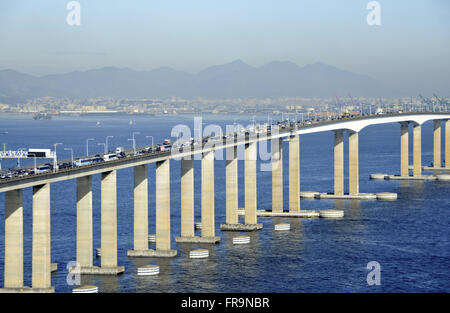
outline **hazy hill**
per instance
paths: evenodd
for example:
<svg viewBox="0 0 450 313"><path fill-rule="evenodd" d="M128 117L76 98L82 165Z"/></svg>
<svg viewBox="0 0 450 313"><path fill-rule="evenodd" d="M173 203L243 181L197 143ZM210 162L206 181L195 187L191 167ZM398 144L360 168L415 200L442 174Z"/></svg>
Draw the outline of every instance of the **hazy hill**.
<svg viewBox="0 0 450 313"><path fill-rule="evenodd" d="M350 93L355 96L393 96L395 92L374 79L367 76L353 73L322 63L317 63L301 67L291 62L272 62L260 67L253 67L244 63L240 59L226 64L209 67L197 74L192 74L167 67L163 67L148 71L138 71L126 68L107 67L80 72L81 71L37 77L10 70L0 70L0 100L17 97L54 96L84 97L105 96L132 97L164 97L177 96L189 98L199 96L209 98L258 97L297 96L312 97L331 97L335 95L346 95Z"/></svg>

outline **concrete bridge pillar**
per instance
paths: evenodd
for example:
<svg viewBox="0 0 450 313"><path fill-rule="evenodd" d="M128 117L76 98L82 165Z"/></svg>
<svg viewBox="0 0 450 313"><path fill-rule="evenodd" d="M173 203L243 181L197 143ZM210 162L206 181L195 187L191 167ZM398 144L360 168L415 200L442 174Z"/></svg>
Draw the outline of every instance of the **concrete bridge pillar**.
<svg viewBox="0 0 450 313"><path fill-rule="evenodd" d="M272 147L272 212L283 212L283 159L283 139L281 138L271 139Z"/></svg>
<svg viewBox="0 0 450 313"><path fill-rule="evenodd" d="M33 203L32 252L32 288L38 291L54 292L54 288L51 285L51 243L50 220L50 184L44 184L33 187Z"/></svg>
<svg viewBox="0 0 450 313"><path fill-rule="evenodd" d="M446 130L445 137L445 164L446 168L450 168L450 120L446 120L445 125L445 132Z"/></svg>
<svg viewBox="0 0 450 313"><path fill-rule="evenodd" d="M171 250L170 214L170 161L168 158L167 160L156 162L156 235L156 249L153 256L164 257L171 257L176 256L177 252L176 250Z"/></svg>
<svg viewBox="0 0 450 313"><path fill-rule="evenodd" d="M142 165L134 166L134 249L128 251L128 256L135 256L138 254L146 253L148 250L148 184L148 170L147 165Z"/></svg>
<svg viewBox="0 0 450 313"><path fill-rule="evenodd" d="M343 130L334 131L334 195L344 195L344 151Z"/></svg>
<svg viewBox="0 0 450 313"><path fill-rule="evenodd" d="M92 176L85 176L77 179L77 224L76 245L77 261L81 268L88 268L93 266L93 239L92 194Z"/></svg>
<svg viewBox="0 0 450 313"><path fill-rule="evenodd" d="M358 132L349 131L349 195L359 195L359 136Z"/></svg>
<svg viewBox="0 0 450 313"><path fill-rule="evenodd" d="M257 170L256 166L257 152L257 142L246 144L245 149L245 175L244 179L245 187L245 224L257 224Z"/></svg>
<svg viewBox="0 0 450 313"><path fill-rule="evenodd" d="M238 213L237 215L238 207L238 165L237 150L236 146L227 148L226 159L226 224L233 225L238 224Z"/></svg>
<svg viewBox="0 0 450 313"><path fill-rule="evenodd" d="M16 190L5 192L5 244L4 253L4 288L15 288L19 289L23 287L23 216L22 193L22 189Z"/></svg>
<svg viewBox="0 0 450 313"><path fill-rule="evenodd" d="M116 274L123 271L123 267L118 267L117 260L117 173L115 169L114 171L103 172L101 175L101 267L105 273Z"/></svg>
<svg viewBox="0 0 450 313"><path fill-rule="evenodd" d="M401 166L400 172L400 176L409 176L409 123L407 122L402 122L401 125L401 135L400 152L401 156L400 157L400 168Z"/></svg>
<svg viewBox="0 0 450 313"><path fill-rule="evenodd" d="M299 152L300 146L299 136L292 136L289 140L289 212L300 212L300 150Z"/></svg>
<svg viewBox="0 0 450 313"><path fill-rule="evenodd" d="M433 167L438 168L442 167L441 166L441 120L434 120L434 154Z"/></svg>
<svg viewBox="0 0 450 313"><path fill-rule="evenodd" d="M245 145L245 171L244 175L245 195L245 224L239 224L238 219L238 168L237 147L229 148L234 150L231 152L227 151L226 176L227 208L227 223L220 226L222 231L253 231L262 229L262 224L257 224L256 207L256 143L252 143L251 145Z"/></svg>
<svg viewBox="0 0 450 313"><path fill-rule="evenodd" d="M194 165L193 158L189 156L189 159L182 159L181 162L181 237L194 237L195 233L194 226Z"/></svg>
<svg viewBox="0 0 450 313"><path fill-rule="evenodd" d="M418 177L422 175L421 146L421 125L417 124L415 124L413 130L413 172L414 176Z"/></svg>
<svg viewBox="0 0 450 313"><path fill-rule="evenodd" d="M201 218L202 228L201 230L202 242L209 243L215 243L219 241L221 237L215 236L215 203L214 168L214 151L209 151L202 154L201 177L202 178L201 185Z"/></svg>

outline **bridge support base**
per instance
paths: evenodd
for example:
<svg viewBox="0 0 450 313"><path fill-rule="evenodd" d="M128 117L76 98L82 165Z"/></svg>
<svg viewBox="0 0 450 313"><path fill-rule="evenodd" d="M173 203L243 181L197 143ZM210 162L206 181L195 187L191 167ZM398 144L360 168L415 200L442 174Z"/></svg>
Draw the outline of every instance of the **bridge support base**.
<svg viewBox="0 0 450 313"><path fill-rule="evenodd" d="M218 236L205 237L197 236L180 236L175 239L177 243L211 243L215 244L220 242L221 238Z"/></svg>
<svg viewBox="0 0 450 313"><path fill-rule="evenodd" d="M384 179L389 180L436 180L436 176L429 175L413 176L401 176L393 175L389 175Z"/></svg>
<svg viewBox="0 0 450 313"><path fill-rule="evenodd" d="M176 242L179 243L207 243L216 244L220 242L221 238L218 236L184 236L182 237L176 237Z"/></svg>
<svg viewBox="0 0 450 313"><path fill-rule="evenodd" d="M158 249L154 250L153 249L149 249L147 250L129 250L127 254L130 257L167 257L165 258L175 257L177 254L177 250L162 250Z"/></svg>
<svg viewBox="0 0 450 313"><path fill-rule="evenodd" d="M366 200L374 200L377 198L376 194L368 193L361 193L353 195L345 194L333 194L325 193L321 193L315 198L322 199L347 199Z"/></svg>
<svg viewBox="0 0 450 313"><path fill-rule="evenodd" d="M46 288L37 288L25 287L26 286L19 288L0 288L0 293L53 293L55 292L54 287Z"/></svg>
<svg viewBox="0 0 450 313"><path fill-rule="evenodd" d="M97 275L118 275L123 273L125 269L124 266L108 267L88 266L86 267L80 267L78 271L77 271L75 267L73 267L68 271L72 274L76 274Z"/></svg>
<svg viewBox="0 0 450 313"><path fill-rule="evenodd" d="M244 232L261 230L263 226L262 224L221 224L220 227L221 231L244 231Z"/></svg>

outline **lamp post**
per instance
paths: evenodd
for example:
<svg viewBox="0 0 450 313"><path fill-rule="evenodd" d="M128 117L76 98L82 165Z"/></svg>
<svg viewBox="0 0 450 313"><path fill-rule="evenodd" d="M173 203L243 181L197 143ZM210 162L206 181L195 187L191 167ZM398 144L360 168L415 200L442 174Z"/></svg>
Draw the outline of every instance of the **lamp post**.
<svg viewBox="0 0 450 313"><path fill-rule="evenodd" d="M20 161L20 158L21 154L19 154L18 161L17 160L18 166L19 169L21 165ZM22 150L27 148L19 148L19 151L24 151ZM1 166L0 168L1 170Z"/></svg>
<svg viewBox="0 0 450 313"><path fill-rule="evenodd" d="M57 153L56 148L58 145L62 145L62 143L55 143L54 146L54 166L53 171L56 172L57 168Z"/></svg>
<svg viewBox="0 0 450 313"><path fill-rule="evenodd" d="M71 163L73 166L74 161L73 163L73 149L71 148L64 148L64 150L70 150L71 152Z"/></svg>
<svg viewBox="0 0 450 313"><path fill-rule="evenodd" d="M136 145L135 134L140 134L140 132L133 132L132 135L133 146L134 154L136 154Z"/></svg>
<svg viewBox="0 0 450 313"><path fill-rule="evenodd" d="M91 140L95 140L92 138L90 138L86 140L86 156L90 155L89 154L88 146L88 142Z"/></svg>
<svg viewBox="0 0 450 313"><path fill-rule="evenodd" d="M153 151L154 140L154 137L152 136L146 136L146 138L151 138L152 140L152 142L151 147Z"/></svg>
<svg viewBox="0 0 450 313"><path fill-rule="evenodd" d="M114 136L106 136L105 152L106 154L109 150L108 149L108 139L110 138L114 138Z"/></svg>

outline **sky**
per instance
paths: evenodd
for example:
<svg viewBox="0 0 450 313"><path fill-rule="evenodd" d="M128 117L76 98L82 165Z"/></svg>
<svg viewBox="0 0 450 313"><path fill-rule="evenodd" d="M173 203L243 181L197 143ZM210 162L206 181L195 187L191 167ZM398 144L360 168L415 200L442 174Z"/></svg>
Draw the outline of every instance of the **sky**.
<svg viewBox="0 0 450 313"><path fill-rule="evenodd" d="M252 66L261 66L272 61L291 61L301 66L318 62L322 62L356 73L365 74L384 82L399 85L438 85L440 89L450 87L450 0L379 0L381 25L369 26L366 21L368 0L135 0L131 1L103 0L80 0L81 26L69 26L66 21L68 0L0 0L0 69L11 69L38 76L111 66L131 68L137 70L148 70L164 66L195 73L211 65L223 64L239 59Z"/></svg>

